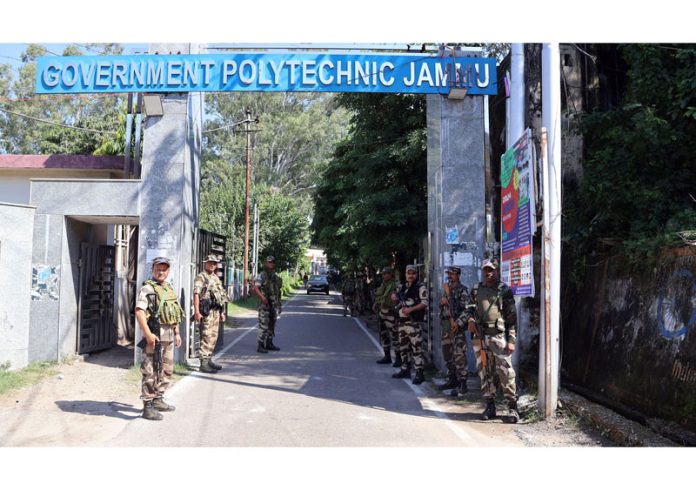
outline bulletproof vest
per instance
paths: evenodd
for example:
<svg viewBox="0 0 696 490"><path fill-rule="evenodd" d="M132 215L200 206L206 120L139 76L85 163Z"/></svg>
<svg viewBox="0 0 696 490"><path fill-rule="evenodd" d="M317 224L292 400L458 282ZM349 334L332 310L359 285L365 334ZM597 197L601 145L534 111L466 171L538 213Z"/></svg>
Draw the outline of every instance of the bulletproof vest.
<svg viewBox="0 0 696 490"><path fill-rule="evenodd" d="M219 279L216 274L212 274L213 278L211 279L210 275L205 272L202 275L206 290L205 299L210 299L212 304L216 306L223 306L227 301L227 295Z"/></svg>
<svg viewBox="0 0 696 490"><path fill-rule="evenodd" d="M350 279L351 280L347 280L344 286L343 291L345 293L354 293L355 291L355 284L354 280Z"/></svg>
<svg viewBox="0 0 696 490"><path fill-rule="evenodd" d="M395 290L396 286L396 281L393 279L389 281L383 282L380 286L382 292L378 291L377 303L380 309L391 309L394 307L394 303L391 298L391 293Z"/></svg>
<svg viewBox="0 0 696 490"><path fill-rule="evenodd" d="M449 306L445 305L441 305L441 318L450 318L450 308L453 313L455 318L455 321L461 313L461 297L464 291L464 286L460 283L456 283L448 282L450 294L450 297L448 298Z"/></svg>
<svg viewBox="0 0 696 490"><path fill-rule="evenodd" d="M153 280L149 280L144 283L152 286L157 296L157 301L153 308L155 310L147 314L158 314L157 319L158 323L165 325L176 325L180 323L184 316L184 312L178 302L175 292L167 282L160 284Z"/></svg>
<svg viewBox="0 0 696 490"><path fill-rule="evenodd" d="M402 285L401 290L405 300L404 299L405 306L412 307L420 303L420 297L419 290L422 283L418 282L414 282L409 288L407 284ZM412 320L420 322L424 320L425 310L418 310L420 311L414 312L409 315Z"/></svg>
<svg viewBox="0 0 696 490"><path fill-rule="evenodd" d="M477 312L480 317L480 321L484 324L490 327L497 327L504 330L504 322L503 313L501 309L502 290L501 287L502 283L494 287L488 287L479 282L477 294Z"/></svg>
<svg viewBox="0 0 696 490"><path fill-rule="evenodd" d="M264 295L267 299L277 300L279 295L277 280L277 276L274 272L272 273L264 272L263 277L264 279L261 287Z"/></svg>

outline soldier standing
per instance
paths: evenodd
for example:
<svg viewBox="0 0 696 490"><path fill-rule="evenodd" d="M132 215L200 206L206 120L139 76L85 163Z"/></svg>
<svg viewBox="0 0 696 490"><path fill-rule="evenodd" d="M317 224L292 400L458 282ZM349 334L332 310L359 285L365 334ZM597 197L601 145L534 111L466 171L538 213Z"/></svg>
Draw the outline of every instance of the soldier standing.
<svg viewBox="0 0 696 490"><path fill-rule="evenodd" d="M448 281L444 286L445 294L440 302L440 312L442 339L442 353L447 366L448 381L444 385L437 386L439 390L457 389L458 393L462 395L468 392L467 384L468 374L466 359L466 340L464 336L465 327L459 325L457 321L462 314L466 320L466 311L469 304L469 295L468 288L460 283L461 268L452 266L447 270Z"/></svg>
<svg viewBox="0 0 696 490"><path fill-rule="evenodd" d="M227 302L227 296L221 281L215 272L219 261L215 255L207 255L204 260L204 269L194 280L193 300L194 306L194 320L200 324L200 347L199 351L200 371L206 373L215 373L223 367L212 360L212 355L217 342L220 323L225 321L225 310Z"/></svg>
<svg viewBox="0 0 696 490"><path fill-rule="evenodd" d="M508 406L508 416L503 417L503 422L516 423L520 420L517 410L516 381L511 356L515 349L516 339L516 312L513 293L509 286L499 280L498 273L498 262L494 259L486 259L483 264L483 281L472 290L470 307L468 313L468 329L480 339L480 347L474 342L474 347L477 359L477 366L481 380L481 392L486 402L486 408L482 415L483 421L496 417L495 397L497 388L494 382L494 374L498 374L500 385Z"/></svg>
<svg viewBox="0 0 696 490"><path fill-rule="evenodd" d="M352 274L346 274L346 278L343 282L342 287L343 313L344 318L349 310L352 318L355 312L355 299L356 287L355 280Z"/></svg>
<svg viewBox="0 0 696 490"><path fill-rule="evenodd" d="M135 313L136 322L142 331L142 340L138 345L144 352L140 370L142 375L141 396L144 406L142 417L149 420L161 420L164 416L159 412L174 411L175 407L166 403L163 399L163 395L170 383L174 365L173 358L174 347L179 348L182 342L179 332L179 325L184 317L184 312L178 302L175 291L166 280L169 272L170 262L166 257L158 257L153 260L151 279L144 282L136 300Z"/></svg>
<svg viewBox="0 0 696 490"><path fill-rule="evenodd" d="M412 360L416 371L412 383L418 385L424 381L424 359L422 346L423 342L422 336L425 314L428 304L428 292L426 287L423 283L418 281L417 265L406 265L406 283L400 286L397 293L392 293L392 299L401 303L398 308L400 348L402 363L400 371L391 376L395 378L405 378L410 377L409 356Z"/></svg>
<svg viewBox="0 0 696 490"><path fill-rule="evenodd" d="M378 313L380 341L384 352L384 357L377 361L378 364L388 364L392 362L390 348L393 347L395 355L394 367L400 367L402 363L401 359L396 322L396 313L394 307L395 303L391 296L396 289L398 284L394 277L394 270L390 267L384 267L382 270L382 282L375 292L375 300L374 311Z"/></svg>
<svg viewBox="0 0 696 490"><path fill-rule="evenodd" d="M265 269L255 278L252 293L258 297L259 301L258 314L259 312L258 323L259 329L257 347L257 352L262 353L268 353L268 351L276 351L281 350L273 344L273 339L275 335L275 327L277 316L281 314L282 310L281 300L282 280L275 272L275 258L271 256L266 257Z"/></svg>

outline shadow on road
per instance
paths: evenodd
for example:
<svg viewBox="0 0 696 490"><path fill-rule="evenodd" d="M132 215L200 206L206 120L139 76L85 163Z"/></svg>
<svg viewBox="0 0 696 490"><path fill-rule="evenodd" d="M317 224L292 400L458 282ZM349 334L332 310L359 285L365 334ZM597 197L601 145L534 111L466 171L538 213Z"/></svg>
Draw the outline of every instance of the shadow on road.
<svg viewBox="0 0 696 490"><path fill-rule="evenodd" d="M54 403L63 411L67 412L98 416L106 416L129 420L139 418L140 414L142 410L131 405L115 402L110 402L87 400L59 400ZM129 415L130 412L135 415Z"/></svg>

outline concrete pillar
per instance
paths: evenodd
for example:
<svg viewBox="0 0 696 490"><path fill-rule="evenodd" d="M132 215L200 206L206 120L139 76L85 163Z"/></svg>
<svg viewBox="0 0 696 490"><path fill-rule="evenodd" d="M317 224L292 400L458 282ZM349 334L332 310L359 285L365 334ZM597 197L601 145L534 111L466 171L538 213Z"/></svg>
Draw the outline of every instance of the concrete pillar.
<svg viewBox="0 0 696 490"><path fill-rule="evenodd" d="M461 282L471 289L480 279L480 269L485 249L486 218L485 213L485 178L484 97L470 96L462 100L451 100L439 95L429 95L427 99L428 153L428 224L431 240L431 273L433 288L431 316L432 320L434 345L433 360L438 368L445 369L440 346L441 334L438 303L444 292L442 287L446 279L445 269L455 263L462 269ZM469 371L476 371L473 350L469 345L468 356Z"/></svg>
<svg viewBox="0 0 696 490"><path fill-rule="evenodd" d="M164 112L163 116L147 116L145 120L140 195L140 220L138 250L138 289L151 275L152 259L158 256L167 256L171 262L169 281L177 292L180 302L189 318L192 314L191 291L198 264L194 264L198 231L201 127L202 123L202 96L198 94L163 94L161 98ZM150 54L193 54L188 44L160 45L150 45ZM181 334L185 344L175 352L175 360L182 363L186 358L188 334L191 327L187 318L181 326ZM141 351L136 348L136 363ZM142 333L137 329L136 342Z"/></svg>

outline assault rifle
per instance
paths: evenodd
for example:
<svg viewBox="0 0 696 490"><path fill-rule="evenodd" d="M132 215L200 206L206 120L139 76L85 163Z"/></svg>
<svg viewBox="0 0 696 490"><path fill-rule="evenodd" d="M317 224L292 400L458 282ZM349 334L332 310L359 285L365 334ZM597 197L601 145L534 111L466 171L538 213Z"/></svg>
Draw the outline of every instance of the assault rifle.
<svg viewBox="0 0 696 490"><path fill-rule="evenodd" d="M159 338L160 334L160 326L155 316L151 314L147 322L148 323L148 327L151 333L156 336L153 359L153 369L155 373L159 373L162 368L162 345ZM145 350L147 345L147 339L143 336L137 345L140 349Z"/></svg>
<svg viewBox="0 0 696 490"><path fill-rule="evenodd" d="M458 330L458 327L456 323L456 319L458 318L459 310L459 304L457 303L456 307L457 309L455 314L455 309L452 305L452 296L450 288L448 283L444 283L444 289L448 302L448 308L450 319L450 326L454 334L456 334Z"/></svg>

